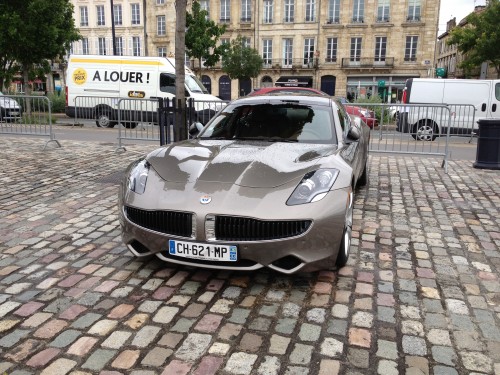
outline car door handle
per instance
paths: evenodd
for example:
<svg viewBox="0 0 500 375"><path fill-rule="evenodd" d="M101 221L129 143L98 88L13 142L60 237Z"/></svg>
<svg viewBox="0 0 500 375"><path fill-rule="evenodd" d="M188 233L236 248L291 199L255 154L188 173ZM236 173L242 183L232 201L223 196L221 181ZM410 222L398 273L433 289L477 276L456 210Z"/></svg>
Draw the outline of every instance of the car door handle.
<svg viewBox="0 0 500 375"><path fill-rule="evenodd" d="M481 107L481 111L484 111L482 112L486 111L486 105L484 102Z"/></svg>
<svg viewBox="0 0 500 375"><path fill-rule="evenodd" d="M496 103L492 105L492 112L496 112L497 104Z"/></svg>

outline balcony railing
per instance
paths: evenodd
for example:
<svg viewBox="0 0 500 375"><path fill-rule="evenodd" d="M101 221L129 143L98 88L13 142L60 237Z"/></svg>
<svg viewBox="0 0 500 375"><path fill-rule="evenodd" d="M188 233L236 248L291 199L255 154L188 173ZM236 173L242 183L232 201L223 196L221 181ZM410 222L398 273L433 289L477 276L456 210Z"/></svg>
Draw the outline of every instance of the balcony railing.
<svg viewBox="0 0 500 375"><path fill-rule="evenodd" d="M390 68L394 67L394 57L385 57L385 59L376 59L373 57L369 57L365 58L360 58L356 61L351 60L350 58L342 58L342 62L341 67L343 68L360 69L384 68Z"/></svg>

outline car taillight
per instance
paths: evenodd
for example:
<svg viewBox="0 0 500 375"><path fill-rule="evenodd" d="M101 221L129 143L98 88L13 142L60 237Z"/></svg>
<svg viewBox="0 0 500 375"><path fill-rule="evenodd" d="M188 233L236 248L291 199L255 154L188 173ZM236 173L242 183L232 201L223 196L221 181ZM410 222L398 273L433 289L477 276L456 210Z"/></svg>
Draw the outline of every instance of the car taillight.
<svg viewBox="0 0 500 375"><path fill-rule="evenodd" d="M402 99L402 103L406 104L407 102L407 90L405 89L403 90Z"/></svg>

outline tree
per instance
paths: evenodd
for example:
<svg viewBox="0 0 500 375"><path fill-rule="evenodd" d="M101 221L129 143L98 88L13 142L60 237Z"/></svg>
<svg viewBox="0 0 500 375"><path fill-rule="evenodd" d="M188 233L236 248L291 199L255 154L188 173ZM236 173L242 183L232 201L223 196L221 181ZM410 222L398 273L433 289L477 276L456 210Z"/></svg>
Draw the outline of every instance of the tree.
<svg viewBox="0 0 500 375"><path fill-rule="evenodd" d="M495 67L497 74L497 78L500 78L500 41L500 4L499 0L490 0L489 4L486 9L479 13L472 13L466 18L468 25L465 27L456 27L450 33L450 37L447 43L449 45L456 44L458 51L463 54L464 59L458 66L468 71L479 66L484 62L489 62Z"/></svg>
<svg viewBox="0 0 500 375"><path fill-rule="evenodd" d="M213 21L208 18L208 12L202 9L198 1L194 1L192 7L192 13L186 13L186 22L187 30L185 38L186 51L189 56L198 59L201 77L202 59L206 60L203 64L207 67L213 67L219 61L225 50L225 44L217 46L217 42L226 30L226 25L219 26Z"/></svg>
<svg viewBox="0 0 500 375"><path fill-rule="evenodd" d="M28 96L31 92L31 88L27 83L38 75L50 71L48 60L55 59L66 54L72 42L80 39L80 35L74 24L73 13L73 6L69 0L3 0L0 6L0 22L2 26L0 34L0 79L8 79L12 77L12 67L17 65L22 72L25 85L25 90Z"/></svg>
<svg viewBox="0 0 500 375"><path fill-rule="evenodd" d="M175 50L175 62L176 84L176 98L175 98L178 111L175 117L176 120L174 126L174 141L183 140L187 138L186 119L185 81L185 37L187 0L175 0L176 16Z"/></svg>
<svg viewBox="0 0 500 375"><path fill-rule="evenodd" d="M263 59L254 48L248 47L246 44L246 39L239 35L235 40L231 41L231 45L223 56L222 61L222 70L232 79L238 79L239 85L241 79L252 78L256 77L262 69L263 63Z"/></svg>

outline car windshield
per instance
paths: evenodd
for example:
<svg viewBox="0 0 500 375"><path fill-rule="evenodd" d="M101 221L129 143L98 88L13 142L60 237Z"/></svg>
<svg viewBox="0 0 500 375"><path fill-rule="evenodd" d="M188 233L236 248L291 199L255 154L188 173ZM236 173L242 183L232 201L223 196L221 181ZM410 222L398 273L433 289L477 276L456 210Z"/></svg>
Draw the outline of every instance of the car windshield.
<svg viewBox="0 0 500 375"><path fill-rule="evenodd" d="M262 103L258 104L232 104L227 106L210 124L200 135L200 139L216 139L283 142L318 143L336 143L336 138L332 113L329 107L323 106L305 105L294 102L279 103L279 104Z"/></svg>
<svg viewBox="0 0 500 375"><path fill-rule="evenodd" d="M185 77L185 84L191 92L198 93L208 94L209 92L208 91L197 77L193 75L186 74Z"/></svg>

